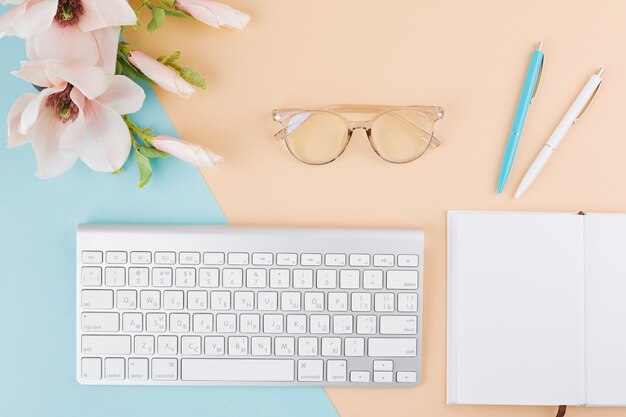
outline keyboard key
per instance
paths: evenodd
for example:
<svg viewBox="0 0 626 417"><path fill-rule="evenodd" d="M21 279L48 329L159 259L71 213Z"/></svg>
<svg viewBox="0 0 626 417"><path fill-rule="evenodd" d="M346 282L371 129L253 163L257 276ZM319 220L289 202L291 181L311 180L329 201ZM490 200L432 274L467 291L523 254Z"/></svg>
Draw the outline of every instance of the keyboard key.
<svg viewBox="0 0 626 417"><path fill-rule="evenodd" d="M306 333L307 329L307 316L298 314L291 314L287 316L287 333L294 334L302 334Z"/></svg>
<svg viewBox="0 0 626 417"><path fill-rule="evenodd" d="M314 337L300 337L298 340L298 355L303 356L317 356L318 352L318 338Z"/></svg>
<svg viewBox="0 0 626 417"><path fill-rule="evenodd" d="M155 255L155 263L162 265L160 264L168 265L175 264L176 260L176 253L174 252L156 252Z"/></svg>
<svg viewBox="0 0 626 417"><path fill-rule="evenodd" d="M417 316L380 316L380 333L386 335L413 335L417 334Z"/></svg>
<svg viewBox="0 0 626 417"><path fill-rule="evenodd" d="M373 364L373 367L374 371L393 371L393 361L387 360L375 360Z"/></svg>
<svg viewBox="0 0 626 417"><path fill-rule="evenodd" d="M131 353L131 337L127 335L83 335L81 339L81 352L87 354L101 354L126 355Z"/></svg>
<svg viewBox="0 0 626 417"><path fill-rule="evenodd" d="M208 295L206 291L199 291L191 290L187 292L187 308L190 310L208 310Z"/></svg>
<svg viewBox="0 0 626 417"><path fill-rule="evenodd" d="M227 291L210 291L210 300L211 298L210 306L211 310L222 310L220 311L230 310L231 304L231 293Z"/></svg>
<svg viewBox="0 0 626 417"><path fill-rule="evenodd" d="M298 255L294 253L278 253L277 256L276 264L279 266L293 266L297 265L298 261Z"/></svg>
<svg viewBox="0 0 626 417"><path fill-rule="evenodd" d="M351 254L349 257L349 262L350 266L362 266L366 267L370 265L370 255L368 254Z"/></svg>
<svg viewBox="0 0 626 417"><path fill-rule="evenodd" d="M182 310L184 306L184 292L175 290L167 290L163 292L163 308L166 310Z"/></svg>
<svg viewBox="0 0 626 417"><path fill-rule="evenodd" d="M394 301L395 295L392 293L376 293L374 297L374 310L378 312L394 312Z"/></svg>
<svg viewBox="0 0 626 417"><path fill-rule="evenodd" d="M353 315L333 315L333 333L338 334L349 334L353 333Z"/></svg>
<svg viewBox="0 0 626 417"><path fill-rule="evenodd" d="M313 288L313 270L307 269L293 269L293 285L294 289L309 289Z"/></svg>
<svg viewBox="0 0 626 417"><path fill-rule="evenodd" d="M299 311L301 308L301 292L281 292L281 310L286 311Z"/></svg>
<svg viewBox="0 0 626 417"><path fill-rule="evenodd" d="M154 333L161 333L166 331L166 313L146 313L146 331Z"/></svg>
<svg viewBox="0 0 626 417"><path fill-rule="evenodd" d="M324 337L321 341L321 352L322 356L340 356L342 351L341 346L341 338L333 337Z"/></svg>
<svg viewBox="0 0 626 417"><path fill-rule="evenodd" d="M303 253L301 256L301 265L304 266L317 266L321 265L322 261L322 256L321 254L309 253Z"/></svg>
<svg viewBox="0 0 626 417"><path fill-rule="evenodd" d="M337 287L337 270L329 270L321 269L316 271L316 284L317 288L322 289L333 289Z"/></svg>
<svg viewBox="0 0 626 417"><path fill-rule="evenodd" d="M102 269L99 267L81 267L81 282L83 286L100 286L102 283Z"/></svg>
<svg viewBox="0 0 626 417"><path fill-rule="evenodd" d="M199 268L199 274L198 285L201 287L216 288L219 284L219 269L215 268Z"/></svg>
<svg viewBox="0 0 626 417"><path fill-rule="evenodd" d="M154 336L150 335L136 335L134 338L134 353L144 355L150 355L154 354L155 350L154 341Z"/></svg>
<svg viewBox="0 0 626 417"><path fill-rule="evenodd" d="M81 302L82 308L87 309L109 309L113 308L113 290L82 290L81 295Z"/></svg>
<svg viewBox="0 0 626 417"><path fill-rule="evenodd" d="M270 269L270 288L289 288L289 269Z"/></svg>
<svg viewBox="0 0 626 417"><path fill-rule="evenodd" d="M255 265L265 266L269 266L273 264L273 254L271 253L253 253L252 258L252 264Z"/></svg>
<svg viewBox="0 0 626 417"><path fill-rule="evenodd" d="M324 362L321 360L298 360L298 381L305 382L318 382L323 380L323 368Z"/></svg>
<svg viewBox="0 0 626 417"><path fill-rule="evenodd" d="M255 293L251 291L238 291L234 293L234 309L238 311L249 311L254 310L255 303L254 301L255 297Z"/></svg>
<svg viewBox="0 0 626 417"><path fill-rule="evenodd" d="M351 307L353 312L366 312L371 311L371 302L372 294L363 292L356 292L351 294Z"/></svg>
<svg viewBox="0 0 626 417"><path fill-rule="evenodd" d="M402 271L392 270L387 272L387 289L398 289L402 290L411 289L418 289L418 271Z"/></svg>
<svg viewBox="0 0 626 417"><path fill-rule="evenodd" d="M376 316L370 315L357 315L357 334L376 334L376 326L377 320Z"/></svg>
<svg viewBox="0 0 626 417"><path fill-rule="evenodd" d="M172 381L177 380L178 376L178 367L177 359L166 359L156 358L152 360L152 368L151 379L157 381Z"/></svg>
<svg viewBox="0 0 626 417"><path fill-rule="evenodd" d="M115 332L119 331L119 313L81 313L81 327L84 332Z"/></svg>
<svg viewBox="0 0 626 417"><path fill-rule="evenodd" d="M264 314L263 317L263 332L267 334L278 334L283 333L283 316L278 314Z"/></svg>
<svg viewBox="0 0 626 417"><path fill-rule="evenodd" d="M202 338L199 336L181 336L181 353L184 355L199 355L203 352L201 350L202 344Z"/></svg>
<svg viewBox="0 0 626 417"><path fill-rule="evenodd" d="M246 287L251 288L265 288L267 285L267 271L264 269L259 269L253 268L255 269L246 269Z"/></svg>
<svg viewBox="0 0 626 417"><path fill-rule="evenodd" d="M414 338L370 338L368 341L368 355L372 357L415 357L417 354L417 340Z"/></svg>
<svg viewBox="0 0 626 417"><path fill-rule="evenodd" d="M225 349L225 340L223 336L206 336L204 342L204 347L205 355L210 356L220 356L224 355Z"/></svg>
<svg viewBox="0 0 626 417"><path fill-rule="evenodd" d="M127 253L123 251L110 251L106 252L106 262L109 264L125 264L127 261Z"/></svg>
<svg viewBox="0 0 626 417"><path fill-rule="evenodd" d="M121 310L132 310L137 308L137 292L134 290L118 290L116 294L117 300L117 308Z"/></svg>
<svg viewBox="0 0 626 417"><path fill-rule="evenodd" d="M232 253L228 253L228 264L231 265L247 265L249 262L249 254L247 253L243 253L236 252Z"/></svg>
<svg viewBox="0 0 626 417"><path fill-rule="evenodd" d="M194 333L211 333L213 330L213 315L205 313L197 313L193 315L193 329Z"/></svg>
<svg viewBox="0 0 626 417"><path fill-rule="evenodd" d="M253 356L271 356L271 337L251 337L251 352Z"/></svg>
<svg viewBox="0 0 626 417"><path fill-rule="evenodd" d="M122 330L125 332L141 332L143 329L143 317L142 313L122 313Z"/></svg>
<svg viewBox="0 0 626 417"><path fill-rule="evenodd" d="M161 355L176 355L178 351L178 336L167 336L158 336L157 353Z"/></svg>
<svg viewBox="0 0 626 417"><path fill-rule="evenodd" d="M278 308L278 294L275 292L258 291L257 296L257 309L261 311L276 311Z"/></svg>
<svg viewBox="0 0 626 417"><path fill-rule="evenodd" d="M305 311L324 311L324 293L320 292L306 292L304 296L305 302Z"/></svg>
<svg viewBox="0 0 626 417"><path fill-rule="evenodd" d="M243 269L228 268L224 268L222 272L223 281L222 282L222 286L225 288L239 288L243 287Z"/></svg>
<svg viewBox="0 0 626 417"><path fill-rule="evenodd" d="M384 383L388 383L393 382L393 372L379 371L375 371L373 374L373 381L375 382Z"/></svg>
<svg viewBox="0 0 626 417"><path fill-rule="evenodd" d="M401 371L397 372L396 377L397 382L406 383L413 383L417 382L417 376L416 372L412 371Z"/></svg>
<svg viewBox="0 0 626 417"><path fill-rule="evenodd" d="M145 287L149 286L149 269L144 267L131 267L128 271L128 285L132 287Z"/></svg>
<svg viewBox="0 0 626 417"><path fill-rule="evenodd" d="M418 294L412 293L398 293L398 312L416 312L418 309Z"/></svg>
<svg viewBox="0 0 626 417"><path fill-rule="evenodd" d="M173 282L173 272L172 268L155 267L152 270L153 278L152 276L153 287L171 287Z"/></svg>
<svg viewBox="0 0 626 417"><path fill-rule="evenodd" d="M141 251L135 251L130 253L130 263L133 264L150 264L152 260L152 256L151 252Z"/></svg>
<svg viewBox="0 0 626 417"><path fill-rule="evenodd" d="M248 356L248 338L244 336L232 336L228 338L228 354L231 356Z"/></svg>
<svg viewBox="0 0 626 417"><path fill-rule="evenodd" d="M344 254L326 254L325 257L325 265L328 266L345 266L346 262L346 255Z"/></svg>
<svg viewBox="0 0 626 417"><path fill-rule="evenodd" d="M383 254L376 254L373 258L373 263L375 267L393 267L394 265L394 257L393 255Z"/></svg>
<svg viewBox="0 0 626 417"><path fill-rule="evenodd" d="M367 270L363 272L363 288L368 289L383 289L383 271L379 270Z"/></svg>
<svg viewBox="0 0 626 417"><path fill-rule="evenodd" d="M238 330L242 333L258 333L261 331L260 324L260 314L241 314L239 317L240 329Z"/></svg>
<svg viewBox="0 0 626 417"><path fill-rule="evenodd" d="M182 380L187 381L210 381L229 382L233 381L250 382L290 382L294 380L294 360L288 359L217 359L192 358L181 360Z"/></svg>
<svg viewBox="0 0 626 417"><path fill-rule="evenodd" d="M179 263L182 265L195 265L200 264L200 253L196 252L180 252L179 255Z"/></svg>
<svg viewBox="0 0 626 417"><path fill-rule="evenodd" d="M189 314L185 313L171 313L169 317L169 331L173 333L186 333L190 331L190 319Z"/></svg>
<svg viewBox="0 0 626 417"><path fill-rule="evenodd" d="M101 358L81 358L81 377L85 380L98 380L102 379L102 362Z"/></svg>
<svg viewBox="0 0 626 417"><path fill-rule="evenodd" d="M223 265L225 262L225 254L220 252L205 252L203 255L203 263L206 265Z"/></svg>
<svg viewBox="0 0 626 417"><path fill-rule="evenodd" d="M350 376L350 381L353 382L361 383L365 383L369 382L370 378L370 372L368 371L351 371Z"/></svg>
<svg viewBox="0 0 626 417"><path fill-rule="evenodd" d="M237 330L237 316L234 314L216 314L216 333L235 333Z"/></svg>
<svg viewBox="0 0 626 417"><path fill-rule="evenodd" d="M128 379L132 381L146 381L148 378L148 366L149 362L147 358L128 358Z"/></svg>
<svg viewBox="0 0 626 417"><path fill-rule="evenodd" d="M140 294L140 306L142 310L158 310L161 304L160 301L161 292L156 290L142 290Z"/></svg>
<svg viewBox="0 0 626 417"><path fill-rule="evenodd" d="M175 283L176 287L180 287L185 288L194 287L195 285L196 272L195 268L176 268L175 277Z"/></svg>
<svg viewBox="0 0 626 417"><path fill-rule="evenodd" d="M295 356L295 339L292 337L274 337L274 352L276 356Z"/></svg>
<svg viewBox="0 0 626 417"><path fill-rule="evenodd" d="M105 358L105 379L110 380L121 380L125 379L125 358Z"/></svg>
<svg viewBox="0 0 626 417"><path fill-rule="evenodd" d="M401 267L417 267L419 262L419 260L418 255L398 255L398 266Z"/></svg>
<svg viewBox="0 0 626 417"><path fill-rule="evenodd" d="M123 287L125 284L125 272L126 272L124 267L107 267L105 270L105 286L112 287Z"/></svg>
<svg viewBox="0 0 626 417"><path fill-rule="evenodd" d="M364 356L365 352L365 347L364 349L365 342L363 338L352 338L348 337L344 339L344 345L345 355L349 357L357 357Z"/></svg>
<svg viewBox="0 0 626 417"><path fill-rule="evenodd" d="M347 369L347 361L343 360L328 360L326 364L327 365L326 380L330 382L338 383L346 381Z"/></svg>
<svg viewBox="0 0 626 417"><path fill-rule="evenodd" d="M359 280L359 270L340 270L340 288L345 289L357 289L360 287Z"/></svg>
<svg viewBox="0 0 626 417"><path fill-rule="evenodd" d="M84 264L101 264L103 259L103 253L100 251L82 251L81 254L81 262Z"/></svg>

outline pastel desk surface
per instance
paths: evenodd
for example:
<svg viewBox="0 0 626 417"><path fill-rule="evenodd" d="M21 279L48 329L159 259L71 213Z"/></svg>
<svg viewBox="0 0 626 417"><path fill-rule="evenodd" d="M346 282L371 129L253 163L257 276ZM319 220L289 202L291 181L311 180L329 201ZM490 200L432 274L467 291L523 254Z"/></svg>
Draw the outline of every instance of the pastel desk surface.
<svg viewBox="0 0 626 417"><path fill-rule="evenodd" d="M187 22L169 21L151 36L128 31L124 34L139 48L158 56L180 48L184 61L207 75L208 89L185 101L162 91L156 92L180 137L205 144L226 158L220 170L202 173L229 222L233 224L289 225L422 226L426 232L423 383L415 389L326 389L340 417L395 416L553 416L554 408L446 406L446 213L447 209L597 211L625 212L626 144L623 122L626 105L625 3L614 0L581 1L577 0L498 2L494 1L334 0L228 0L229 4L253 15L250 25L244 31L214 30ZM411 164L393 166L377 158L361 134L355 136L343 156L329 166L309 167L292 158L282 144L271 140L276 128L269 113L274 107L311 106L344 103L442 105L447 113L435 128L444 145ZM575 126L538 179L518 202L511 197L523 174L591 73L602 65L606 68L604 82L589 112ZM531 107L511 177L503 195L495 195L496 177L531 51L538 40L544 40L545 68L536 100ZM626 412L622 409L573 409L567 415L619 416Z"/></svg>

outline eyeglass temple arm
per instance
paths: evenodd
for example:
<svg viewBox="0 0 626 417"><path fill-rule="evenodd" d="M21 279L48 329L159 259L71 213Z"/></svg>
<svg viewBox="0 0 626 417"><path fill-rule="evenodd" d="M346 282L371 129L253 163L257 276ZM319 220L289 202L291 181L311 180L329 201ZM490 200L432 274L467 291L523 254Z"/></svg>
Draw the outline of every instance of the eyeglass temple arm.
<svg viewBox="0 0 626 417"><path fill-rule="evenodd" d="M426 136L421 136L424 141L428 141L427 137L432 135L418 126L414 123L400 115L396 114L393 114L394 117L413 128L416 129ZM274 134L274 139L278 141L286 139L287 132L285 128L283 128L278 131ZM430 143L430 147L436 148L441 145L441 141L433 135ZM309 117L307 116L300 124L305 121ZM294 130L298 128L297 125Z"/></svg>

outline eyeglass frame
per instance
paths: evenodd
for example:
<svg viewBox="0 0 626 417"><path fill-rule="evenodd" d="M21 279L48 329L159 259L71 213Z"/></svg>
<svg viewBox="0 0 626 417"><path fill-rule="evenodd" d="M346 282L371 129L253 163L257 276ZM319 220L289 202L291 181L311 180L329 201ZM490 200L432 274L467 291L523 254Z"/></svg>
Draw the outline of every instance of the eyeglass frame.
<svg viewBox="0 0 626 417"><path fill-rule="evenodd" d="M441 145L441 141L433 135L435 123L443 117L444 113L443 108L439 106L421 106L417 105L409 106L363 105L347 104L349 105L337 105L314 108L302 108L274 109L271 114L274 121L281 124L282 128L273 136L276 141L284 141L290 153L301 162L311 165L323 165L331 163L341 156L347 147L355 130L363 129L374 152L382 159L389 163L402 164L414 161L423 155L430 147L437 148ZM343 120L346 125L346 136L345 145L335 157L329 161L317 163L303 160L292 150L287 139L289 121L297 115L310 112L333 114ZM395 161L385 158L376 148L372 140L371 127L377 119L390 111L418 111L431 120L432 125L431 132L426 132L409 120L402 120L428 136L427 144L419 154L407 161ZM373 113L372 117L366 120L351 120L344 116L344 113Z"/></svg>

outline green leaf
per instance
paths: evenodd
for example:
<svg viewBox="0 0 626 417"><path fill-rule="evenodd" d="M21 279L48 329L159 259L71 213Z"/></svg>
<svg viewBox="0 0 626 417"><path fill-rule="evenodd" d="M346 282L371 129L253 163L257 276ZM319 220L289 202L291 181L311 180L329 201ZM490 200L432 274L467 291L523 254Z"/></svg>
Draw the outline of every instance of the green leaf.
<svg viewBox="0 0 626 417"><path fill-rule="evenodd" d="M162 64L163 62L166 58L166 56L164 55L160 56L157 59L157 61L161 62Z"/></svg>
<svg viewBox="0 0 626 417"><path fill-rule="evenodd" d="M153 7L151 10L152 14L152 18L147 27L148 32L152 32L158 28L162 25L165 19L165 10L161 8L157 7Z"/></svg>
<svg viewBox="0 0 626 417"><path fill-rule="evenodd" d="M175 7L175 0L160 0L161 4L166 7L174 9Z"/></svg>
<svg viewBox="0 0 626 417"><path fill-rule="evenodd" d="M167 158L171 156L171 155L165 152L164 152L152 147L148 147L142 146L137 148L138 149L140 153L148 158Z"/></svg>
<svg viewBox="0 0 626 417"><path fill-rule="evenodd" d="M188 67L184 67L179 71L181 76L184 80L197 87L204 89L206 88L206 82L202 75L192 68Z"/></svg>
<svg viewBox="0 0 626 417"><path fill-rule="evenodd" d="M138 151L135 151L134 153L140 175L140 179L137 185L140 188L142 188L149 182L152 175L152 167L150 161L150 159Z"/></svg>
<svg viewBox="0 0 626 417"><path fill-rule="evenodd" d="M167 15L180 18L190 18L191 16L179 10L173 9L165 9L164 11L166 15Z"/></svg>
<svg viewBox="0 0 626 417"><path fill-rule="evenodd" d="M181 55L181 53L180 51L176 51L172 53L165 62L164 64L167 65L171 65L175 63L175 61L179 59Z"/></svg>
<svg viewBox="0 0 626 417"><path fill-rule="evenodd" d="M115 74L118 75L122 74L122 66L119 61L116 61L116 63Z"/></svg>

